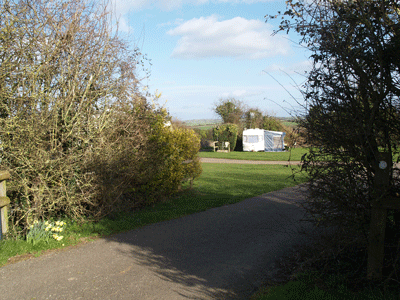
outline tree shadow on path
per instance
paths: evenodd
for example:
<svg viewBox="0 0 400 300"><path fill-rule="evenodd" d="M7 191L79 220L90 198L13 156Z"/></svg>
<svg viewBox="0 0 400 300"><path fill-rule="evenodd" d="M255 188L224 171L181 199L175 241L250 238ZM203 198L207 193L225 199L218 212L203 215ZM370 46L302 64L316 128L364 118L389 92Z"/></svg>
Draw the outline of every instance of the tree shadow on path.
<svg viewBox="0 0 400 300"><path fill-rule="evenodd" d="M105 238L106 242L126 245L130 247L116 247L119 254L131 259L137 264L144 267L164 283L169 292L173 291L177 299L245 299L265 281L266 277L273 275L275 262L296 244L307 242L302 232L311 231L311 225L301 222L304 217L304 213L299 204L304 198L306 194L305 187L302 185L294 188L288 188L249 199L236 204L215 208L178 219L158 223L136 230Z"/></svg>

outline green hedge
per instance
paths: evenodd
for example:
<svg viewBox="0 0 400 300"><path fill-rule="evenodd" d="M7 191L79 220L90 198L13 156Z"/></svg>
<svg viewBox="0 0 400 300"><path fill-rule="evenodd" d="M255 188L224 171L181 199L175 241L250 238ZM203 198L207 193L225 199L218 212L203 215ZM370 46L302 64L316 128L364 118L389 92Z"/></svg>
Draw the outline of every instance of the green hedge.
<svg viewBox="0 0 400 300"><path fill-rule="evenodd" d="M222 143L227 142L231 143L230 144L230 151L234 150L236 146L238 133L239 129L238 130L238 125L234 124L226 123L228 124L223 124L218 126L214 128L213 132L213 136L215 141L218 141L219 148L223 147L222 146Z"/></svg>
<svg viewBox="0 0 400 300"><path fill-rule="evenodd" d="M82 0L65 2L17 0L0 4L0 15L7 21L0 23L0 38L4 44L0 51L3 61L0 65L0 153L1 169L10 171L11 178L8 182L7 194L10 198L10 231L23 232L36 220L50 220L62 217L80 220L87 218L98 219L116 210L132 210L144 205L158 201L176 191L183 180L197 177L201 171L200 165L194 154L199 150L198 140L192 131L170 129L164 125L170 119L167 112L153 104L161 96L146 94L148 99L141 94L138 78L135 71L139 62L145 63L145 59L137 49L130 49L129 44L119 37L109 22L109 17L100 4L88 4Z"/></svg>

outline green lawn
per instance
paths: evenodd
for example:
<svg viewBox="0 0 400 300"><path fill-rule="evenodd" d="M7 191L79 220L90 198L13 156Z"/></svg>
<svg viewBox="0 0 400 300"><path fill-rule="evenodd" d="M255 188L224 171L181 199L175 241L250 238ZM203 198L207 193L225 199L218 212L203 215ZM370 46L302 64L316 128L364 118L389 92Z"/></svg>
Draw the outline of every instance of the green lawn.
<svg viewBox="0 0 400 300"><path fill-rule="evenodd" d="M302 156L309 151L305 148L293 148L289 151L281 152L243 152L235 151L227 153L219 152L199 152L199 157L210 158L223 158L227 159L248 160L254 160L277 161L288 161L289 159L292 161L300 161Z"/></svg>
<svg viewBox="0 0 400 300"><path fill-rule="evenodd" d="M302 177L297 177L297 182L290 178L293 170L288 167L277 165L232 165L226 164L222 169L221 164L203 164L203 172L200 178L195 181L194 188L179 194L170 200L158 203L153 206L134 213L126 213L115 216L111 219L106 218L96 223L90 222L78 223L67 220L66 231L61 234L65 237L60 241L50 240L48 244L44 242L40 242L35 245L26 242L23 237L0 241L0 266L5 264L10 257L20 256L24 257L31 256L37 256L49 249L62 248L101 236L108 235L133 229L149 224L181 217L211 208L239 202L247 198L295 185L304 181Z"/></svg>

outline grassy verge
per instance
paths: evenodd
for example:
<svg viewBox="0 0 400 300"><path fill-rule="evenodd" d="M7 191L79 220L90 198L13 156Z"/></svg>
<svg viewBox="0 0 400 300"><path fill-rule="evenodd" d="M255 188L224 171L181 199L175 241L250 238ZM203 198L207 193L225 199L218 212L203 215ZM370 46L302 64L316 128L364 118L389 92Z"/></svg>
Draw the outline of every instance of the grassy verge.
<svg viewBox="0 0 400 300"><path fill-rule="evenodd" d="M326 231L312 242L293 248L284 257L277 261L277 274L266 282L262 288L249 299L252 300L311 300L315 299L328 300L396 300L400 300L400 289L398 278L393 278L389 281L370 281L366 278L367 270L367 247L357 236L343 239L343 233Z"/></svg>
<svg viewBox="0 0 400 300"><path fill-rule="evenodd" d="M65 232L62 233L63 237L62 241L51 240L47 243L43 241L34 245L27 242L23 237L17 238L11 238L0 241L0 266L10 262L16 261L40 255L50 249L60 249L94 239L98 237L134 229L153 223L177 218L211 208L239 202L247 198L298 184L305 179L298 178L298 182L290 178L293 172L290 168L282 166L258 165L224 165L222 169L221 164L203 164L203 175L196 181L193 189L182 192L169 200L161 202L134 213L128 213L115 215L111 218L105 218L96 223L90 222L75 223L69 220L62 220L67 223Z"/></svg>
<svg viewBox="0 0 400 300"><path fill-rule="evenodd" d="M312 300L316 299L321 300L392 300L400 300L400 296L398 287L382 292L382 288L369 284L360 289L356 289L349 287L349 280L346 274L326 274L323 272L307 271L296 275L294 279L282 284L267 284L256 293L251 296L250 300Z"/></svg>
<svg viewBox="0 0 400 300"><path fill-rule="evenodd" d="M318 299L325 300L373 300L396 299L394 293L390 297L384 297L381 291L377 289L368 289L361 291L356 294L348 289L344 284L337 284L336 279L341 277L339 276L331 277L332 281L331 287L322 289L314 284L313 280L315 275L303 274L304 276L308 276L308 278L302 278L298 280L289 282L283 285L266 287L260 291L257 295L253 295L250 300L313 300Z"/></svg>
<svg viewBox="0 0 400 300"><path fill-rule="evenodd" d="M277 161L300 161L302 156L309 151L305 148L293 148L289 151L281 152L241 152L235 151L227 153L219 152L200 152L199 155L200 157L209 158L222 158L226 159L249 160L254 160Z"/></svg>

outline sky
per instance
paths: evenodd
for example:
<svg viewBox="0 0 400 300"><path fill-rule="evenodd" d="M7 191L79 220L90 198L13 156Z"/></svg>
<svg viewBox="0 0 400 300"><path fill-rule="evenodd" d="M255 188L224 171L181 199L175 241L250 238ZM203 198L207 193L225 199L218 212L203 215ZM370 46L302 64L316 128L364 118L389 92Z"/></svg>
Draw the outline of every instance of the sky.
<svg viewBox="0 0 400 300"><path fill-rule="evenodd" d="M119 31L129 37L131 43L140 48L151 62L151 76L142 81L143 86L147 86L150 93L161 93L158 103L167 109L172 117L182 121L197 119L214 119L219 117L213 110L219 100L231 97L241 101L251 108L257 108L266 114L278 117L285 117L300 114L302 101L301 94L298 88L305 82L304 73L312 67L308 56L312 53L298 45L299 36L294 33L271 34L278 28L279 20L265 22L265 15L276 15L278 11L285 11L285 1L259 0L113 0L114 11L119 23Z"/></svg>

